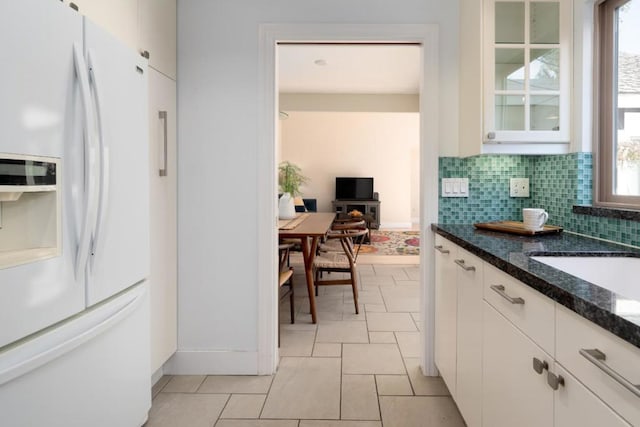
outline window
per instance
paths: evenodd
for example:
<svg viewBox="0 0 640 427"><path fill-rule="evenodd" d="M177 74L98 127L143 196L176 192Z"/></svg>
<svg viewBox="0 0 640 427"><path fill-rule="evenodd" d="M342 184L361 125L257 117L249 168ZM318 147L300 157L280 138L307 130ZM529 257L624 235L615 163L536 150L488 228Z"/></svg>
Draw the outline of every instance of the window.
<svg viewBox="0 0 640 427"><path fill-rule="evenodd" d="M597 204L640 209L640 43L640 0L605 0L598 3L596 7L596 82L596 101L594 110L596 129L595 135L597 159L596 178L596 200Z"/></svg>

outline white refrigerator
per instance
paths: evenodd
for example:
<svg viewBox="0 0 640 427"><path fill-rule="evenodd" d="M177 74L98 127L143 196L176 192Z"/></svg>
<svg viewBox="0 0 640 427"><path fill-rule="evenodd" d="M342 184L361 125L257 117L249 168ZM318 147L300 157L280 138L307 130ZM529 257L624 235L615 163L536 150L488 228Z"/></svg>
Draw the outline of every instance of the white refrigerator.
<svg viewBox="0 0 640 427"><path fill-rule="evenodd" d="M149 204L147 112L147 61L59 0L23 0L0 3L0 214L0 426L142 426L151 404L148 285L149 265ZM35 186L29 176L23 185L12 186L8 175L34 172L40 164L54 165L55 185Z"/></svg>

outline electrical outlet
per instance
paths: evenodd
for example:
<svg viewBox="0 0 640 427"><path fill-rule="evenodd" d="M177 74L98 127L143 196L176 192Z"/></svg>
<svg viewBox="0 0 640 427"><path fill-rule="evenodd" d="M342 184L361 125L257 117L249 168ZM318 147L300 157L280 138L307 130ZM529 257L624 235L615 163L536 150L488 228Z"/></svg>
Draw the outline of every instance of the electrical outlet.
<svg viewBox="0 0 640 427"><path fill-rule="evenodd" d="M510 197L530 197L529 186L529 178L510 178Z"/></svg>

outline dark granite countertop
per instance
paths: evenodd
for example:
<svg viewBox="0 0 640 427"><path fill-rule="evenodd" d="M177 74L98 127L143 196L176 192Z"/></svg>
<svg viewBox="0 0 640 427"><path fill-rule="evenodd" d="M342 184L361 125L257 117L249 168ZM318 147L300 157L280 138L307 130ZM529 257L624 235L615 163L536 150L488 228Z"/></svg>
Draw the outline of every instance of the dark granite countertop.
<svg viewBox="0 0 640 427"><path fill-rule="evenodd" d="M496 267L559 303L637 347L640 348L640 301L635 301L536 261L529 257L536 255L595 256L621 256L640 257L640 249L624 246L566 232L550 235L532 236L522 236L476 229L470 224L432 224L432 230Z"/></svg>

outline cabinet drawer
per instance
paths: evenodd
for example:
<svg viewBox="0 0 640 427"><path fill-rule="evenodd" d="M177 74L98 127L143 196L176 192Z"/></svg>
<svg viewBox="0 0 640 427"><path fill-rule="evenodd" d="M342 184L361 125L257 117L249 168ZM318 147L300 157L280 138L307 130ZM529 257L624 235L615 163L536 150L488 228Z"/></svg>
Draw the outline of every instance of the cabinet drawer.
<svg viewBox="0 0 640 427"><path fill-rule="evenodd" d="M509 275L486 263L484 271L484 299L548 353L554 356L555 352L555 332L554 328L555 316L555 307L553 301Z"/></svg>
<svg viewBox="0 0 640 427"><path fill-rule="evenodd" d="M640 426L640 398L628 390L605 371L606 366L633 385L640 385L640 350L598 326L563 307L558 304L556 324L557 348L556 360L588 388L630 423L634 425ZM602 362L605 366L598 366L581 354L581 350L596 350L607 356Z"/></svg>
<svg viewBox="0 0 640 427"><path fill-rule="evenodd" d="M557 389L554 405L554 414L555 426L560 427L576 426L585 427L629 427L631 426L616 413L583 385L572 375L556 363L554 372L563 378L564 384Z"/></svg>
<svg viewBox="0 0 640 427"><path fill-rule="evenodd" d="M553 364L553 359L490 305L484 301L483 308L482 388L482 427L553 427L553 412L554 396L546 381L546 370L539 374L534 370L532 364L533 358L546 362L549 367Z"/></svg>
<svg viewBox="0 0 640 427"><path fill-rule="evenodd" d="M459 247L449 240L438 234L435 234L435 244L436 254L440 253L441 254L453 254L452 256L457 255L457 248Z"/></svg>

